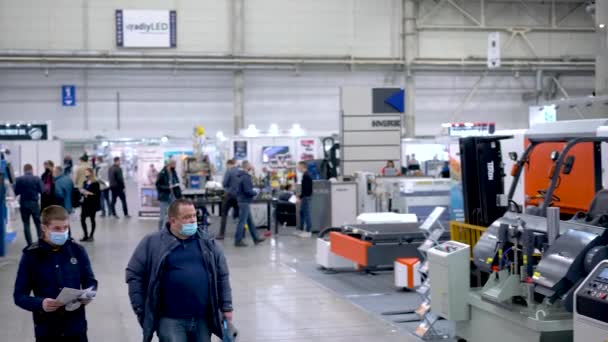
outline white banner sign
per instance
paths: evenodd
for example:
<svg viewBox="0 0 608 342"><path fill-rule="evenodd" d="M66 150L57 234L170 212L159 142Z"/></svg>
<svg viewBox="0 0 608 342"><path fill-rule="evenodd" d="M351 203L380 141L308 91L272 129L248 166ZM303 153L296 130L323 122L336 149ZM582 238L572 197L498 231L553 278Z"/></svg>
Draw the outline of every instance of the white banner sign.
<svg viewBox="0 0 608 342"><path fill-rule="evenodd" d="M176 11L160 10L116 10L115 16L116 28L116 42L118 47L151 48L172 48L176 47Z"/></svg>

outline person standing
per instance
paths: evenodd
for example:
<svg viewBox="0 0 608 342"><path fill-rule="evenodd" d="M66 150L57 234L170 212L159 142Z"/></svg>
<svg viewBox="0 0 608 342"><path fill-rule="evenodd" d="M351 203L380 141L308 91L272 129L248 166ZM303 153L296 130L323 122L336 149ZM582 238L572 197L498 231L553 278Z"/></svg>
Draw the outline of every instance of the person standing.
<svg viewBox="0 0 608 342"><path fill-rule="evenodd" d="M72 213L72 194L74 185L71 179L68 175L64 174L64 169L60 166L56 166L54 170L55 192L56 203L64 208L68 213Z"/></svg>
<svg viewBox="0 0 608 342"><path fill-rule="evenodd" d="M222 205L221 222L220 230L219 234L216 238L216 240L223 240L226 230L227 218L230 208L232 208L235 219L238 215L237 186L237 180L238 166L236 160L230 158L226 165L227 170L226 171L223 179L224 197Z"/></svg>
<svg viewBox="0 0 608 342"><path fill-rule="evenodd" d="M155 183L158 195L158 199L160 203L160 214L158 227L161 231L167 222L167 216L169 207L172 202L182 197L181 189L178 176L176 170L176 162L174 159L170 159L165 166L159 173Z"/></svg>
<svg viewBox="0 0 608 342"><path fill-rule="evenodd" d="M36 342L51 342L58 341L87 342L87 324L85 312L85 306L90 303L92 299L81 299L76 303L61 303L55 299L63 288L85 289L92 288L96 291L98 283L94 275L87 253L83 247L72 241L69 237L69 216L65 209L59 206L53 205L44 210L42 214L42 238L36 243L24 249L18 269L13 295L15 304L21 308L33 313ZM67 308L64 304L70 304Z"/></svg>
<svg viewBox="0 0 608 342"><path fill-rule="evenodd" d="M111 205L111 215L118 218L115 207L116 205L117 198L121 199L123 213L126 218L129 218L128 210L125 192L125 183L123 174L122 169L120 166L120 158L115 156L114 160L114 164L109 168L108 172L108 176L112 198Z"/></svg>
<svg viewBox="0 0 608 342"><path fill-rule="evenodd" d="M49 206L55 204L55 188L53 172L54 164L52 161L49 160L44 162L44 173L40 176L43 183L43 191L41 195L41 210L43 210Z"/></svg>
<svg viewBox="0 0 608 342"><path fill-rule="evenodd" d="M65 174L71 177L73 165L73 161L71 156L69 155L67 155L64 157L63 166Z"/></svg>
<svg viewBox="0 0 608 342"><path fill-rule="evenodd" d="M80 191L83 196L83 201L81 207L81 223L84 235L80 241L85 242L90 242L94 241L94 235L96 227L96 221L95 219L96 213L100 208L100 186L97 180L93 168L88 168L85 173L85 181ZM88 217L91 222L91 232L89 236L86 221Z"/></svg>
<svg viewBox="0 0 608 342"><path fill-rule="evenodd" d="M239 219L235 235L235 247L247 247L247 244L243 240L245 236L245 224L247 224L250 233L253 240L256 245L266 240L257 236L257 229L253 221L251 213L250 205L252 201L257 195L257 193L254 189L250 172L253 172L253 166L247 161L243 161L241 170L239 170L236 177L237 181L236 191L239 210Z"/></svg>
<svg viewBox="0 0 608 342"><path fill-rule="evenodd" d="M143 342L151 342L156 332L160 342L210 342L212 333L222 339L222 320L232 321L233 313L232 298L228 267L223 252L207 232L198 229L196 209L191 201L186 199L175 199L168 209L169 220L167 225L161 230L145 237L136 248L126 268L126 277L131 305L143 330Z"/></svg>
<svg viewBox="0 0 608 342"><path fill-rule="evenodd" d="M98 159L98 163L96 169L96 177L99 183L100 187L100 199L101 217L110 216L112 212L111 213L110 190L110 186L108 178L109 170L109 165L104 161L103 157L99 156Z"/></svg>
<svg viewBox="0 0 608 342"><path fill-rule="evenodd" d="M298 170L302 175L301 187L301 191L298 197L300 204L300 223L302 232L298 236L305 238L310 238L312 235L311 231L312 229L311 206L311 198L313 194L313 181L308 170L306 162L298 162Z"/></svg>
<svg viewBox="0 0 608 342"><path fill-rule="evenodd" d="M17 178L14 187L15 196L19 196L20 211L24 229L24 235L28 246L32 245L32 238L30 230L30 217L31 217L36 228L38 239L41 237L40 211L39 198L43 191L43 185L40 177L33 175L33 168L31 164L26 164L24 167L24 175Z"/></svg>
<svg viewBox="0 0 608 342"><path fill-rule="evenodd" d="M83 184L85 180L85 170L91 167L88 161L88 157L85 152L85 154L79 158L79 164L78 164L74 173L74 178L73 180L76 187L80 189Z"/></svg>

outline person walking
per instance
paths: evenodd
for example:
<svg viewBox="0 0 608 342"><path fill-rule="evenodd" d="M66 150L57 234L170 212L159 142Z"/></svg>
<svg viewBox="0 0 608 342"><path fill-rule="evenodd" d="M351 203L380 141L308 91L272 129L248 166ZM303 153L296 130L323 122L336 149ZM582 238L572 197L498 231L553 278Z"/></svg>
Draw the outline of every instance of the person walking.
<svg viewBox="0 0 608 342"><path fill-rule="evenodd" d="M266 240L257 236L257 229L253 221L251 213L250 205L252 201L257 195L257 193L254 189L250 172L253 172L253 166L247 161L243 161L241 170L236 174L237 180L237 198L239 210L239 219L235 235L235 247L246 247L248 246L243 240L245 236L245 224L249 225L247 226L253 241L256 245Z"/></svg>
<svg viewBox="0 0 608 342"><path fill-rule="evenodd" d="M96 212L100 210L100 186L97 180L93 168L88 168L85 173L85 181L80 191L83 196L83 201L81 207L81 223L84 235L80 241L85 242L90 242L94 241L94 235L96 227ZM89 236L86 220L88 217L91 222L91 231Z"/></svg>
<svg viewBox="0 0 608 342"><path fill-rule="evenodd" d="M233 210L233 217L236 218L239 212L237 197L237 189L236 185L238 185L237 179L238 167L236 160L230 159L226 164L226 171L223 180L224 196L222 206L220 231L218 236L216 236L216 240L223 240L225 235L227 221L227 217L231 207Z"/></svg>
<svg viewBox="0 0 608 342"><path fill-rule="evenodd" d="M298 163L298 171L302 173L301 190L298 196L298 200L300 201L300 219L301 233L298 235L303 238L310 238L312 235L311 231L312 229L311 206L311 198L313 194L313 181L311 176L308 170L306 162L302 161Z"/></svg>
<svg viewBox="0 0 608 342"><path fill-rule="evenodd" d="M80 299L74 303L62 303L55 300L63 288L86 289L92 288L96 291L98 283L94 275L86 249L69 239L69 216L66 210L59 206L54 205L45 209L42 214L42 238L36 243L24 249L18 269L13 294L14 302L18 307L33 313L35 337L37 342L53 342L57 341L74 342L87 342L87 324L85 312L85 306L90 303L92 299Z"/></svg>
<svg viewBox="0 0 608 342"><path fill-rule="evenodd" d="M111 215L118 218L115 207L116 205L117 198L120 198L122 206L123 213L126 218L129 218L128 210L125 192L125 183L123 174L122 169L120 166L120 157L115 157L113 161L113 165L109 168L108 172L108 176L112 198L111 203Z"/></svg>
<svg viewBox="0 0 608 342"><path fill-rule="evenodd" d="M43 191L41 195L41 210L43 210L49 206L55 204L55 190L54 177L53 175L54 163L49 160L44 162L44 173L40 176L43 183Z"/></svg>
<svg viewBox="0 0 608 342"><path fill-rule="evenodd" d="M109 171L109 165L104 161L103 157L99 156L98 159L98 163L96 169L96 177L99 183L100 187L100 199L101 217L110 216L111 214L110 190L110 186L108 177Z"/></svg>
<svg viewBox="0 0 608 342"><path fill-rule="evenodd" d="M232 298L228 267L222 250L207 232L198 229L196 209L189 199L177 199L171 203L168 211L169 219L168 224L161 230L145 237L136 248L126 268L126 281L128 285L130 301L134 312L143 330L143 342L150 342L156 332L160 342L210 342L212 333L222 339L222 320L232 321L233 313Z"/></svg>
<svg viewBox="0 0 608 342"><path fill-rule="evenodd" d="M159 230L162 230L166 223L169 206L173 201L182 197L179 181L176 170L176 162L174 159L170 159L163 169L160 172L156 180L156 187L160 204Z"/></svg>
<svg viewBox="0 0 608 342"><path fill-rule="evenodd" d="M69 176L65 174L63 168L60 166L56 166L54 170L55 191L55 195L56 203L64 208L68 213L72 213L72 194L74 186L73 182Z"/></svg>
<svg viewBox="0 0 608 342"><path fill-rule="evenodd" d="M19 196L20 210L24 231L24 235L28 246L32 245L32 238L30 230L30 216L32 219L35 226L38 239L40 239L41 235L40 212L39 197L42 193L43 189L42 181L40 177L33 175L33 168L31 164L26 164L24 167L24 175L16 178L14 188L15 196Z"/></svg>

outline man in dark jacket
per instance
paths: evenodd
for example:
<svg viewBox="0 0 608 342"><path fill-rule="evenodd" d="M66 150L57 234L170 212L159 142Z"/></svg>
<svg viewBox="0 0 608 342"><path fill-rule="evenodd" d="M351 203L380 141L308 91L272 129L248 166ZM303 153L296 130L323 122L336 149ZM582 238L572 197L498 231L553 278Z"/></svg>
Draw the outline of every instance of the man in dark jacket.
<svg viewBox="0 0 608 342"><path fill-rule="evenodd" d="M212 334L222 338L221 323L223 319L231 321L233 308L228 266L222 250L206 232L198 230L196 210L192 202L186 199L177 199L169 207L169 222L163 230L147 236L141 241L130 260L126 269L126 281L128 285L131 304L143 331L143 342L150 342L156 332L161 342L181 341L196 342L209 342Z"/></svg>
<svg viewBox="0 0 608 342"><path fill-rule="evenodd" d="M170 159L167 164L158 175L156 182L156 187L160 204L159 230L162 230L166 225L169 206L173 201L182 197L179 181L176 170L176 160Z"/></svg>
<svg viewBox="0 0 608 342"><path fill-rule="evenodd" d="M233 192L234 188L233 183L237 183L237 179L238 167L235 159L230 159L226 165L227 169L224 176L223 181L224 197L222 205L221 222L220 230L219 235L215 238L218 240L223 240L225 235L227 220L228 213L231 207L233 209L235 219L238 215L238 208L237 193Z"/></svg>
<svg viewBox="0 0 608 342"><path fill-rule="evenodd" d="M68 237L69 227L69 215L61 206L50 206L42 212L42 224L43 236L38 242L24 249L19 266L13 295L15 304L23 309L33 313L36 342L52 342L56 341L87 342L87 324L84 306L89 303L91 299L83 299L75 303L62 303L55 300L63 288L85 289L97 287L97 282L94 276L88 256L83 247L75 243Z"/></svg>
<svg viewBox="0 0 608 342"><path fill-rule="evenodd" d="M302 232L298 236L305 238L309 238L312 236L311 231L312 227L311 208L311 199L313 192L313 182L312 178L309 173L306 162L298 162L298 171L302 173L301 190L298 199L300 202L300 223Z"/></svg>
<svg viewBox="0 0 608 342"><path fill-rule="evenodd" d="M122 170L120 166L120 158L115 156L113 166L109 168L108 173L108 177L112 196L111 207L111 215L118 218L115 208L117 198L120 198L122 204L122 208L124 216L128 218L129 217L127 204L125 192L125 183Z"/></svg>
<svg viewBox="0 0 608 342"><path fill-rule="evenodd" d="M245 236L245 224L246 224L253 240L256 245L264 241L266 239L258 237L256 228L252 218L250 206L251 203L258 193L254 190L251 176L249 173L253 171L252 165L247 161L243 161L241 170L236 175L236 184L234 192L237 194L237 198L239 210L239 220L237 226L235 237L235 247L246 247L247 245L243 240Z"/></svg>
<svg viewBox="0 0 608 342"><path fill-rule="evenodd" d="M32 244L32 238L30 230L30 216L33 220L39 240L41 236L40 213L39 197L43 191L43 185L40 177L33 175L33 168L31 164L26 164L24 167L24 175L17 178L15 183L14 190L16 196L19 196L21 217L23 222L24 230L24 235L28 246Z"/></svg>
<svg viewBox="0 0 608 342"><path fill-rule="evenodd" d="M49 160L44 162L44 173L40 176L43 183L43 191L41 195L41 211L52 205L55 204L55 184L53 175L54 163Z"/></svg>

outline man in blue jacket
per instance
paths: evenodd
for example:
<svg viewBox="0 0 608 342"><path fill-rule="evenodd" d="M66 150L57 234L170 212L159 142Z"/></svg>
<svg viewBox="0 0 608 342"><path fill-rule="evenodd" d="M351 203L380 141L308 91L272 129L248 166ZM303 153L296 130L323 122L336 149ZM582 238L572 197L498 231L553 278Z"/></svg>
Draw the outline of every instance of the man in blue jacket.
<svg viewBox="0 0 608 342"><path fill-rule="evenodd" d="M28 246L33 243L30 229L30 216L35 224L38 240L41 236L40 213L40 207L39 200L43 190L43 184L41 178L33 174L33 168L31 164L24 164L24 176L17 177L14 188L15 195L19 197L21 218L22 218L24 230L24 235Z"/></svg>
<svg viewBox="0 0 608 342"><path fill-rule="evenodd" d="M72 213L72 194L74 186L72 178L65 174L63 169L60 165L54 168L55 192L55 196L57 203L63 207L68 213Z"/></svg>
<svg viewBox="0 0 608 342"><path fill-rule="evenodd" d="M156 182L156 187L160 204L160 215L158 228L161 230L165 227L167 220L167 215L170 204L176 199L180 199L182 196L179 180L176 170L176 162L174 159L170 159L164 168L159 172Z"/></svg>
<svg viewBox="0 0 608 342"><path fill-rule="evenodd" d="M226 166L227 169L224 176L223 181L224 197L222 205L221 222L220 231L218 236L216 236L216 240L223 240L225 235L227 220L228 213L231 207L233 209L235 219L238 215L238 207L237 194L234 190L234 184L237 183L237 178L238 168L236 160L232 159L227 161Z"/></svg>
<svg viewBox="0 0 608 342"><path fill-rule="evenodd" d="M209 342L212 334L222 338L222 319L232 321L232 298L228 267L223 252L213 239L204 231L198 230L196 209L189 199L176 199L168 209L169 221L165 228L144 238L136 248L126 268L126 281L128 285L131 305L143 330L143 342L150 342L155 332L161 342Z"/></svg>
<svg viewBox="0 0 608 342"><path fill-rule="evenodd" d="M250 206L251 203L258 193L254 190L252 180L250 173L253 169L252 165L247 161L243 161L241 169L236 175L237 180L233 191L237 194L237 198L239 210L239 219L235 236L235 247L246 247L248 246L243 240L245 236L245 224L247 224L250 233L253 240L256 245L264 241L266 239L258 237L256 228L252 218Z"/></svg>
<svg viewBox="0 0 608 342"><path fill-rule="evenodd" d="M36 243L24 249L19 266L13 295L15 304L23 309L33 313L36 342L52 342L56 341L77 342L87 342L87 324L84 306L90 303L90 299L82 300L67 307L56 299L63 288L85 289L92 288L97 289L97 281L94 276L88 256L83 247L75 243L68 237L69 227L69 215L63 207L53 205L44 210L42 214L42 238Z"/></svg>

